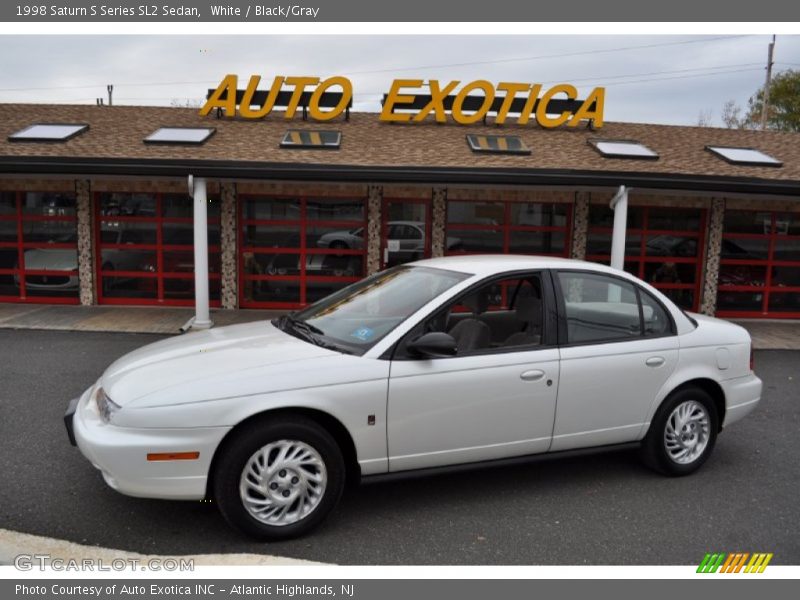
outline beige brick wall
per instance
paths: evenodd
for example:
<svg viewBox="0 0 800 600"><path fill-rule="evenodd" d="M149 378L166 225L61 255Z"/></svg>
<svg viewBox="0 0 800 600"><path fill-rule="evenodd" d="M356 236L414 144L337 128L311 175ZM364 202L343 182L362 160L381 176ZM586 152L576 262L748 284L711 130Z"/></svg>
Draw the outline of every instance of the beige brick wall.
<svg viewBox="0 0 800 600"><path fill-rule="evenodd" d="M75 191L75 180L71 179L18 179L11 178L7 179L0 179L0 191L46 192L59 192L70 193Z"/></svg>
<svg viewBox="0 0 800 600"><path fill-rule="evenodd" d="M667 207L710 208L711 204L711 197L686 196L682 195L667 195L644 193L640 193L633 189L629 194L629 205ZM608 192L591 192L590 204L608 204L617 190Z"/></svg>
<svg viewBox="0 0 800 600"><path fill-rule="evenodd" d="M553 203L552 202L574 203L574 190L560 190L556 191L531 189L481 188L447 187L447 196L450 201L467 200L508 201Z"/></svg>
<svg viewBox="0 0 800 600"><path fill-rule="evenodd" d="M289 182L267 182L239 181L237 185L238 194L268 195L327 196L355 197L366 198L368 194L368 186L363 184L315 183L304 184Z"/></svg>
<svg viewBox="0 0 800 600"><path fill-rule="evenodd" d="M187 179L183 178L178 178L174 179L154 179L150 180L144 179L92 179L92 188L93 192L106 192L111 193L115 192L122 193L126 192L139 193L167 193L188 194L188 186ZM220 183L212 180L207 182L207 194L218 194L220 189Z"/></svg>

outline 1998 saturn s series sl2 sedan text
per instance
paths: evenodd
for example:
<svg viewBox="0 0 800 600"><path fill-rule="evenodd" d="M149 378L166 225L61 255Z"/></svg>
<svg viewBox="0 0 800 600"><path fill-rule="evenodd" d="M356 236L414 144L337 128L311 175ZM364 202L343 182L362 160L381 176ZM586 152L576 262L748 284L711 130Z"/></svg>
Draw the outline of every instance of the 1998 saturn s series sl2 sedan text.
<svg viewBox="0 0 800 600"><path fill-rule="evenodd" d="M685 314L661 293L631 275L597 264L562 259L515 256L464 256L424 260L383 271L345 288L299 312L276 320L227 327L165 340L136 350L113 363L96 383L70 405L65 418L70 437L114 489L128 495L169 499L213 499L229 523L263 540L297 536L317 526L337 502L348 478L635 442L647 464L668 475L686 475L698 469L710 454L719 431L749 413L759 402L762 384L752 371L750 336L742 327L709 317Z"/></svg>

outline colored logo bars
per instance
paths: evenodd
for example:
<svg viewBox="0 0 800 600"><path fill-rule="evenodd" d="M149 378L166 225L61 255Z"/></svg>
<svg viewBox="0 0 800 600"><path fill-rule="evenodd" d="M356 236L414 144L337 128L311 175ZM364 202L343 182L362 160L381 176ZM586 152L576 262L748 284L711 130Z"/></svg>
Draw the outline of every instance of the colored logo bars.
<svg viewBox="0 0 800 600"><path fill-rule="evenodd" d="M763 573L773 556L773 553L706 553L703 559L697 569L696 573L718 573Z"/></svg>

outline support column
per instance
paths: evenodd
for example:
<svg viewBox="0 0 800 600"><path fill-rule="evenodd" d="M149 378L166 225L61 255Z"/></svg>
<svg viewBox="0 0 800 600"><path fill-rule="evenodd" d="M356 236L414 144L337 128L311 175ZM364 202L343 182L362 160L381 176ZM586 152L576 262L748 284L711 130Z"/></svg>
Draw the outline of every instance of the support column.
<svg viewBox="0 0 800 600"><path fill-rule="evenodd" d="M95 274L94 265L94 239L92 223L92 209L91 182L87 180L76 180L75 184L76 198L77 241L79 289L80 304L86 306L96 304L96 294L94 284Z"/></svg>
<svg viewBox="0 0 800 600"><path fill-rule="evenodd" d="M220 188L221 199L220 212L220 221L221 299L221 305L223 309L238 309L238 275L237 244L238 216L237 205L237 192L235 183L221 183Z"/></svg>
<svg viewBox="0 0 800 600"><path fill-rule="evenodd" d="M575 197L575 201L573 209L571 250L570 257L574 259L584 260L586 255L589 210L591 193L587 192L576 192Z"/></svg>
<svg viewBox="0 0 800 600"><path fill-rule="evenodd" d="M207 187L205 178L194 178L193 187L194 270L195 276L195 296L196 312L191 327L195 329L209 329L213 324L210 318L209 301L208 254L207 196Z"/></svg>
<svg viewBox="0 0 800 600"><path fill-rule="evenodd" d="M713 316L716 310L717 295L722 239L725 204L724 198L712 198L707 228L707 241L703 281L703 293L700 305L700 312L706 315Z"/></svg>
<svg viewBox="0 0 800 600"><path fill-rule="evenodd" d="M628 190L625 186L621 186L610 202L610 206L614 212L613 229L612 237L610 267L620 270L624 270L625 246L627 224Z"/></svg>
<svg viewBox="0 0 800 600"><path fill-rule="evenodd" d="M381 217L383 198L383 186L371 185L368 188L367 213L366 250L366 263L367 275L371 275L379 271L381 267Z"/></svg>
<svg viewBox="0 0 800 600"><path fill-rule="evenodd" d="M431 224L431 255L433 258L444 256L446 243L446 233L447 187L436 187L432 189Z"/></svg>

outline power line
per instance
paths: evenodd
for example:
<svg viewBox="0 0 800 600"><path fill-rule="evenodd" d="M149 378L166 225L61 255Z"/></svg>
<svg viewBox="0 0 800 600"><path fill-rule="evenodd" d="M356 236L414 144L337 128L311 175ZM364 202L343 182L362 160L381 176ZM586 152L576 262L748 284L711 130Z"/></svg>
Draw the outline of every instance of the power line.
<svg viewBox="0 0 800 600"><path fill-rule="evenodd" d="M622 75L600 76L596 78L588 78L582 79L566 78L570 83L574 82L593 83L602 84L606 87L634 83L691 78L721 75L731 73L736 73L757 70L761 70L760 63L740 63L742 64L724 65L712 67L645 73ZM695 74L672 77L666 77L650 78L649 76L680 73L688 73L697 71L718 70L721 69L727 69L723 71L694 73ZM647 79L641 79L630 81L604 83L610 79L624 79L632 77L648 77ZM541 82L542 85L546 85L565 82L563 79ZM368 92L356 93L353 95L379 95L386 92L382 92ZM753 68L735 69L735 67L751 67Z"/></svg>
<svg viewBox="0 0 800 600"><path fill-rule="evenodd" d="M724 36L694 40L686 40L678 42L670 42L613 48L609 49L599 49L568 53L542 55L491 60L444 64L422 66L356 71L350 71L345 74L352 75L373 74L389 72L421 70L440 68L495 64L530 61L600 54L680 45L703 43L749 37L748 35L739 35L737 36Z"/></svg>
<svg viewBox="0 0 800 600"><path fill-rule="evenodd" d="M711 73L704 73L671 77L656 78L652 78L610 83L607 87L613 86L630 85L628 84L651 82L664 81L702 77L708 77L738 73L763 70L763 67L755 67L753 68L741 69Z"/></svg>
<svg viewBox="0 0 800 600"><path fill-rule="evenodd" d="M753 68L737 69L707 73L700 73L667 77L637 79L629 81L614 82L603 85L609 87L633 84L638 83L646 83L715 76L732 74L746 72L761 71L764 67L751 67ZM177 98L173 95L168 97L121 97L117 100L173 100ZM377 92L354 92L354 98L361 98L373 96L380 98L386 90ZM92 100L92 98L74 98L67 101L75 102L85 100ZM598 83L603 83L603 80L594 80ZM546 83L557 83L555 81ZM627 77L637 76L631 75Z"/></svg>
<svg viewBox="0 0 800 600"><path fill-rule="evenodd" d="M356 71L351 71L344 74L351 75L374 74L380 73L454 67L497 64L540 60L620 52L653 48L692 44L705 43L749 37L748 35L739 35L737 36L724 36L709 38L633 46L620 47L608 49L599 49L576 52L490 60L410 67L402 67L383 69ZM205 81L182 81L115 84L119 87L141 87L191 85L213 85L219 82L207 80ZM42 91L53 90L86 89L105 86L107 83L84 85L19 88L0 88L0 92Z"/></svg>

